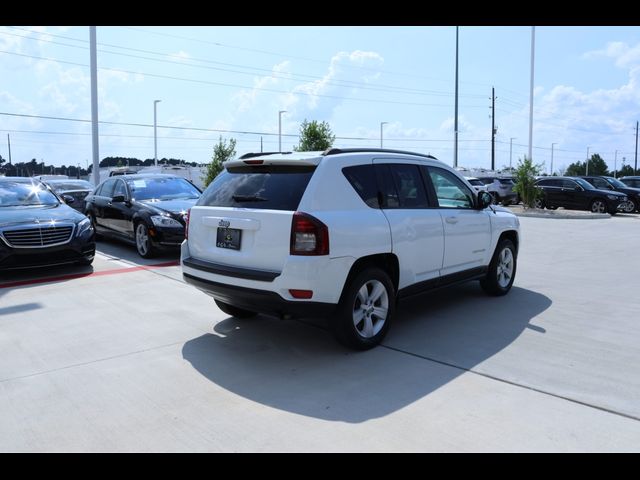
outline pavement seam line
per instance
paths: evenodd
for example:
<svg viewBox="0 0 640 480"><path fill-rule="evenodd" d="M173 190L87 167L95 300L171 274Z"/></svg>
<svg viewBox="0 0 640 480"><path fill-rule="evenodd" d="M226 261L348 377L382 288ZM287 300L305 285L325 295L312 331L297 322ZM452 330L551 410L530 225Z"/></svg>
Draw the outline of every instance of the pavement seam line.
<svg viewBox="0 0 640 480"><path fill-rule="evenodd" d="M640 417L620 412L572 398L557 394L533 387L521 384L478 371L422 355L410 352L391 346L380 344L380 346L389 350L404 354L446 366L467 372L506 384L536 392L545 395L553 397L570 402L618 416L620 416L631 420L640 421Z"/></svg>
<svg viewBox="0 0 640 480"><path fill-rule="evenodd" d="M108 357L101 358L89 361L65 366L49 370L42 371L25 375L3 379L0 379L0 383L23 379L56 372L77 367L79 367L110 360L152 351L177 345L184 344L187 340L153 347L145 349L125 353Z"/></svg>

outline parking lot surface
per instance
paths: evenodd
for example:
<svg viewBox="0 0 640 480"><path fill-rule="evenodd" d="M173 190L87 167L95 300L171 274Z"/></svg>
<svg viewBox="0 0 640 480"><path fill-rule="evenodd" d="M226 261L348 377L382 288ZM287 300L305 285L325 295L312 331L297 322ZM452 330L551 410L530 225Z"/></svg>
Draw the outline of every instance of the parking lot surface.
<svg viewBox="0 0 640 480"><path fill-rule="evenodd" d="M243 321L226 317L209 297L182 282L177 252L149 260L139 258L132 247L101 240L93 267L68 267L0 275L0 451L519 451L638 451L640 447L640 298L638 291L640 220L631 214L612 218L590 221L521 218L523 237L514 289L505 297L487 297L476 282L421 296L400 305L396 322L382 346L366 352L351 352L340 346L318 320L280 320L264 317Z"/></svg>

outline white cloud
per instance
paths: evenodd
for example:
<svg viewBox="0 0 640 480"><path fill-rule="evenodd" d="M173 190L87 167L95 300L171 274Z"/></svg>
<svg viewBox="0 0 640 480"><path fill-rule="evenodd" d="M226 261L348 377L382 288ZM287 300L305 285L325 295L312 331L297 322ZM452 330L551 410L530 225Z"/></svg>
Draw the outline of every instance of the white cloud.
<svg viewBox="0 0 640 480"><path fill-rule="evenodd" d="M633 46L631 46L625 42L609 42L605 48L588 52L583 55L583 58L587 59L605 57L615 59L615 65L621 68L631 68L640 66L640 44Z"/></svg>

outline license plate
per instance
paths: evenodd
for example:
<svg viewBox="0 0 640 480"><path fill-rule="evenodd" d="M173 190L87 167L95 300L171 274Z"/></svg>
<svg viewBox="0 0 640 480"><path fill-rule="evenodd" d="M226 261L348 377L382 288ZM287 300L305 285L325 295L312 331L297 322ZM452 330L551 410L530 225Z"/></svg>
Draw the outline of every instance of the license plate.
<svg viewBox="0 0 640 480"><path fill-rule="evenodd" d="M218 227L217 231L217 235L216 246L220 248L224 248L238 250L240 249L241 235L241 230L239 229L228 228Z"/></svg>

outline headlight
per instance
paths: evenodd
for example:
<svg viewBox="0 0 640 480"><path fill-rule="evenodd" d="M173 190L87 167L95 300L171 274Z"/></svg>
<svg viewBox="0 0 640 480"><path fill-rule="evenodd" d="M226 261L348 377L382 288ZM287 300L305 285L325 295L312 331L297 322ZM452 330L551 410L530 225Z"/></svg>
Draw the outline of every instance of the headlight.
<svg viewBox="0 0 640 480"><path fill-rule="evenodd" d="M158 227L167 227L180 228L183 226L179 222L168 216L155 215L150 217L154 225Z"/></svg>
<svg viewBox="0 0 640 480"><path fill-rule="evenodd" d="M617 196L613 195L607 195L607 198L611 200L624 200Z"/></svg>
<svg viewBox="0 0 640 480"><path fill-rule="evenodd" d="M91 222L89 218L85 218L77 224L76 229L76 236L79 236L89 229L92 228Z"/></svg>

